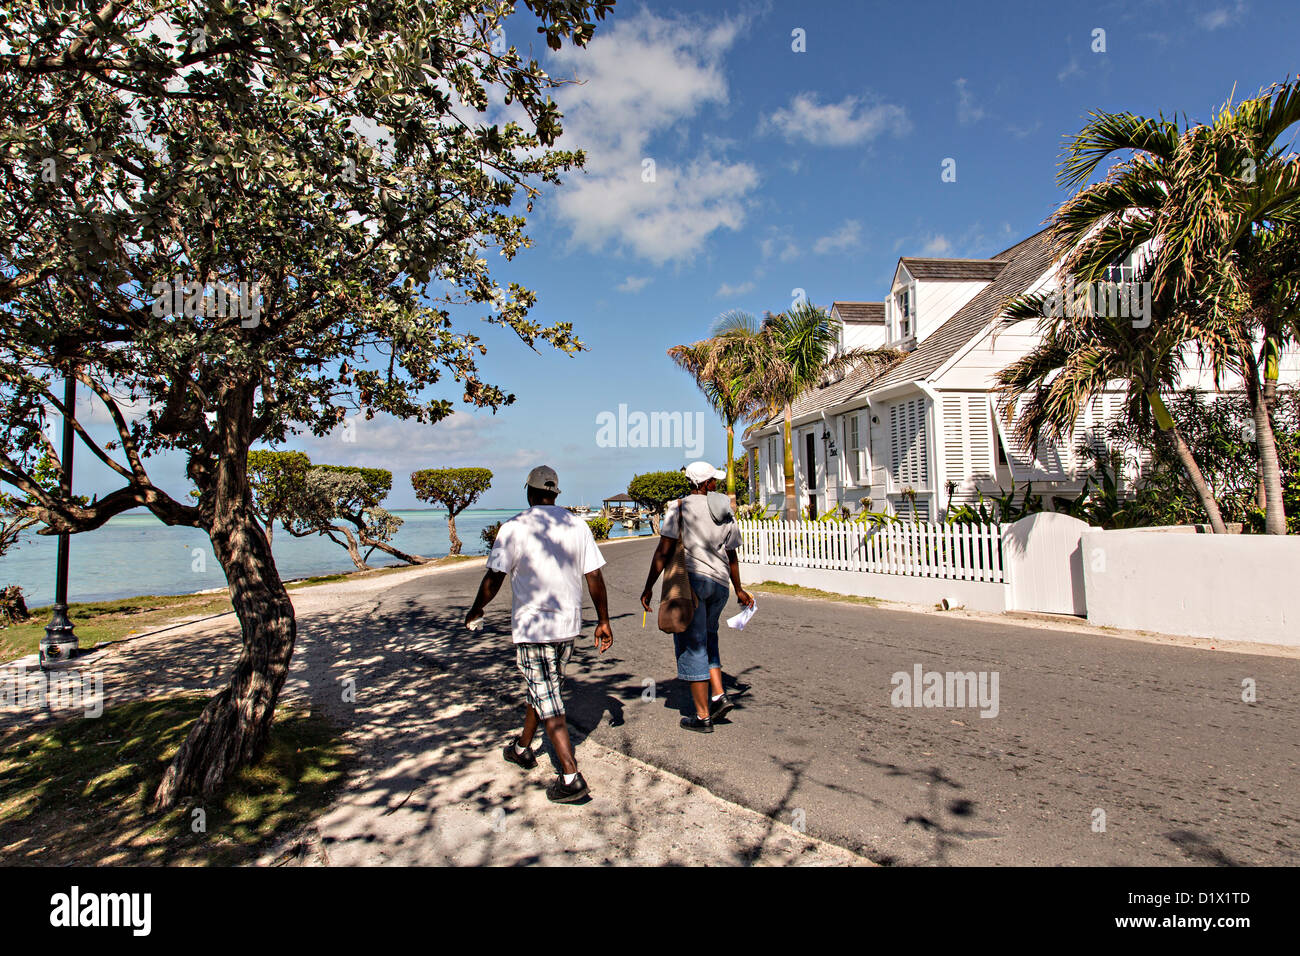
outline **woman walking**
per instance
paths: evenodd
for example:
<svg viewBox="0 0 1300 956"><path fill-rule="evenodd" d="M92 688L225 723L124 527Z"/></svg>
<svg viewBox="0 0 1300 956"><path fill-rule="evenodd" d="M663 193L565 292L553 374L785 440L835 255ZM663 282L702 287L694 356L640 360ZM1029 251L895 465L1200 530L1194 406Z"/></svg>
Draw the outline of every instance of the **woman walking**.
<svg viewBox="0 0 1300 956"><path fill-rule="evenodd" d="M718 642L718 622L732 586L741 605L750 606L754 601L741 585L736 551L741 541L736 521L716 522L711 512L708 496L716 487L718 479L726 475L706 462L696 462L684 469L692 490L666 516L661 529L661 539L653 557L640 603L650 612L654 585L678 546L683 548L687 572L698 603L690 625L682 632L673 634L679 679L689 683L695 714L681 720L683 729L711 734L715 720L730 711L734 705L724 692Z"/></svg>

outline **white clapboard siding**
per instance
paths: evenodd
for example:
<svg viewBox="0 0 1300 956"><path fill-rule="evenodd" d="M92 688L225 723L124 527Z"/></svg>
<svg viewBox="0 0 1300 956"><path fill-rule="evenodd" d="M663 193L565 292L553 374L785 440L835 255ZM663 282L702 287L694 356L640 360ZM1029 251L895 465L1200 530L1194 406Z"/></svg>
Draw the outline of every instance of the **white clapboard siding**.
<svg viewBox="0 0 1300 956"><path fill-rule="evenodd" d="M864 572L999 583L1005 582L1000 525L948 524L921 522L902 522L876 527L853 522L777 521L740 520L742 562L814 569Z"/></svg>

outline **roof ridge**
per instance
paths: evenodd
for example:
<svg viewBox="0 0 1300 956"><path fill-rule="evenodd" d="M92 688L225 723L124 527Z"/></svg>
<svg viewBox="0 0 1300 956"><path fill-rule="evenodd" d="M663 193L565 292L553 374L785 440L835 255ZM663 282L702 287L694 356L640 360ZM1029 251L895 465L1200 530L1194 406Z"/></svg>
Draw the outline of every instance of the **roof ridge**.
<svg viewBox="0 0 1300 956"><path fill-rule="evenodd" d="M1003 262L995 257L984 258L970 257L917 256L901 256L901 260L925 261L946 262L977 262L981 263L992 262Z"/></svg>
<svg viewBox="0 0 1300 956"><path fill-rule="evenodd" d="M990 259L1000 259L1003 257L1015 258L1011 254L1021 247L1042 235L1052 230L1053 226L1049 225L1036 232L1000 252L994 254Z"/></svg>

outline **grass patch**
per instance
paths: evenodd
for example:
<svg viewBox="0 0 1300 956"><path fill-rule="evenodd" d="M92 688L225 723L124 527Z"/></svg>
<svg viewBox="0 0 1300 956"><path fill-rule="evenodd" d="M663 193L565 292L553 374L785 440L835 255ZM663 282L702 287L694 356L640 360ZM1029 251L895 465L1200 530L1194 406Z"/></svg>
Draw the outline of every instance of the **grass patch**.
<svg viewBox="0 0 1300 956"><path fill-rule="evenodd" d="M99 642L116 640L151 629L179 618L198 618L232 611L228 596L224 591L215 593L165 596L156 595L127 598L117 600L70 604L69 611L81 647L90 648ZM30 621L0 629L0 662L36 652L50 617L50 608L34 608Z"/></svg>
<svg viewBox="0 0 1300 956"><path fill-rule="evenodd" d="M222 794L208 800L193 796L167 814L149 815L147 805L168 764L207 700L203 697L178 696L107 707L99 718L77 717L36 730L22 728L0 738L0 865L231 865L249 862L265 849L269 841L303 823L327 805L343 779L352 754L333 727L322 718L290 710L277 715L266 754L258 764L240 771ZM206 832L193 833L198 808L205 812Z"/></svg>
<svg viewBox="0 0 1300 956"><path fill-rule="evenodd" d="M88 649L101 642L114 641L180 620L203 617L230 612L232 608L227 592L223 591L204 594L142 596L108 601L70 604L69 611L81 648ZM32 608L32 617L26 622L0 629L0 664L36 652L50 617L50 608ZM472 560L482 555L455 555L440 557L420 566L398 565L361 572L357 571L316 576L286 584L288 590L406 571L416 567L442 566Z"/></svg>
<svg viewBox="0 0 1300 956"><path fill-rule="evenodd" d="M878 598L870 597L845 595L837 593L795 585L769 581L745 587L749 590L834 601L838 602L860 604L875 606L881 603Z"/></svg>

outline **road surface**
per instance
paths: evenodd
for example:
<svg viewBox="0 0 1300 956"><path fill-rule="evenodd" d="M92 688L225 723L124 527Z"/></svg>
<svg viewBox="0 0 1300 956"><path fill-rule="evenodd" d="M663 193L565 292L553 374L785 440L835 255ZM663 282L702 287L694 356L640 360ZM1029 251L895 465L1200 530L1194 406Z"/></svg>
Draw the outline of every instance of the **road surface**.
<svg viewBox="0 0 1300 956"><path fill-rule="evenodd" d="M567 687L571 723L585 736L705 786L718 795L887 864L1148 865L1300 864L1300 693L1300 661L1142 642L1070 631L769 594L758 596L760 610L744 633L722 629L722 660L739 706L712 736L686 733L677 724L688 705L686 688L676 681L671 638L654 628L653 614L643 630L638 599L654 542L638 541L603 546L616 644L602 658L589 644L594 615L589 606ZM893 707L896 673L911 677L918 664L923 672L997 674L997 715L983 718L978 707ZM482 566L392 588L383 595L376 614L445 622L470 605ZM509 591L506 587L487 612L487 628L465 641L496 643L509 654ZM1254 680L1256 701L1244 702L1242 681Z"/></svg>

